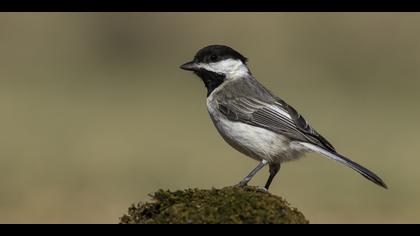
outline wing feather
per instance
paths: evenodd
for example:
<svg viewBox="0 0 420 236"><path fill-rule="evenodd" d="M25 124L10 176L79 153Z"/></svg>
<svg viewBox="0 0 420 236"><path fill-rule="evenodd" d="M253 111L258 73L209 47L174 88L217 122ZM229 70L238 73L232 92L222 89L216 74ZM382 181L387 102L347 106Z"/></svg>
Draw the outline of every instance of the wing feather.
<svg viewBox="0 0 420 236"><path fill-rule="evenodd" d="M293 140L308 142L322 147L335 152L334 148L328 141L315 131L295 109L280 99L277 99L274 103L264 102L256 99L245 97L241 97L239 98L229 99L229 100L219 104L219 111L223 114L230 120L243 122L248 124L266 129L286 136Z"/></svg>

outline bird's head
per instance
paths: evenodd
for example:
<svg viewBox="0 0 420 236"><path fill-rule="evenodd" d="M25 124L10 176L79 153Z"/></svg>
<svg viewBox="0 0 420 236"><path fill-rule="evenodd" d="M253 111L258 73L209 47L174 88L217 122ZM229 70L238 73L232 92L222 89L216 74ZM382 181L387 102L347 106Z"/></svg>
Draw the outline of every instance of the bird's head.
<svg viewBox="0 0 420 236"><path fill-rule="evenodd" d="M202 79L208 91L208 95L216 88L224 82L230 80L244 77L250 74L250 72L247 66L247 58L230 47L221 45L210 45L199 50L192 61L186 63L180 66L181 69L192 71Z"/></svg>

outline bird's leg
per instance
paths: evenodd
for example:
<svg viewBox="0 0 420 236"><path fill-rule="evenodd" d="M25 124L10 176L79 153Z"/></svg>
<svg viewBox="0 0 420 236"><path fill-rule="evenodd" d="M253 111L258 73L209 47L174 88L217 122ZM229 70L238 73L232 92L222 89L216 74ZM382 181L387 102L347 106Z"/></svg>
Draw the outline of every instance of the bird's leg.
<svg viewBox="0 0 420 236"><path fill-rule="evenodd" d="M274 178L279 171L280 169L280 163L271 163L269 166L269 172L270 174L265 186L265 190L266 188L267 192Z"/></svg>
<svg viewBox="0 0 420 236"><path fill-rule="evenodd" d="M252 170L244 179L240 181L240 183L235 186L240 187L245 187L251 179L255 176L258 171L262 169L266 164L267 166L268 161L264 160L262 160L255 169Z"/></svg>

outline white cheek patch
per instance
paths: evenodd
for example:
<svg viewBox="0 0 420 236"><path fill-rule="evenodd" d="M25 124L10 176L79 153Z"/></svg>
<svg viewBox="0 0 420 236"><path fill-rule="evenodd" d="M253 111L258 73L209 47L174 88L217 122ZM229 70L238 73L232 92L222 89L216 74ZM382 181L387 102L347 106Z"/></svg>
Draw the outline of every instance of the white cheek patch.
<svg viewBox="0 0 420 236"><path fill-rule="evenodd" d="M228 78L235 78L248 75L249 71L245 64L240 60L227 59L222 61L206 64L203 63L199 64L199 67L209 71L216 72L214 73L226 74Z"/></svg>
<svg viewBox="0 0 420 236"><path fill-rule="evenodd" d="M216 72L212 67L211 68L209 64L202 63L201 63L197 64L197 66L198 68L208 70L206 71Z"/></svg>

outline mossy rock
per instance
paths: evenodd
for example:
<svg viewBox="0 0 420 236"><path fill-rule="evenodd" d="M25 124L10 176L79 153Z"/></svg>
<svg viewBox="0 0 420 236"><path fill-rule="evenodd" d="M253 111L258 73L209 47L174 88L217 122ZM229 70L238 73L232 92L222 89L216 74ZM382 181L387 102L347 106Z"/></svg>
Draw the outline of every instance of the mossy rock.
<svg viewBox="0 0 420 236"><path fill-rule="evenodd" d="M173 192L160 190L152 195L153 201L149 203L140 203L129 208L128 214L120 218L120 223L125 224L305 224L310 223L305 219L304 215L295 208L290 207L288 203L280 197L261 191L254 187L247 187L243 188L233 187L228 187L221 189L213 189L209 190L191 189Z"/></svg>

